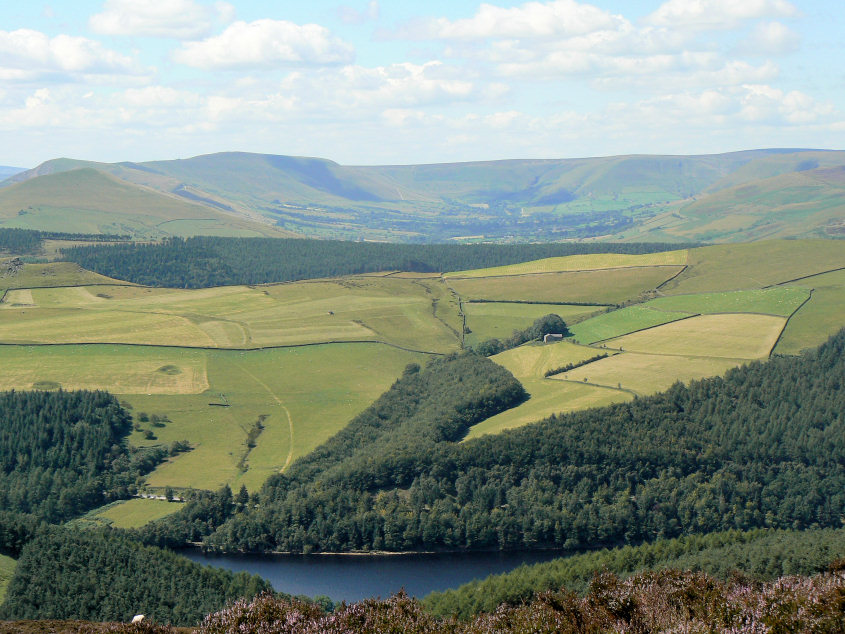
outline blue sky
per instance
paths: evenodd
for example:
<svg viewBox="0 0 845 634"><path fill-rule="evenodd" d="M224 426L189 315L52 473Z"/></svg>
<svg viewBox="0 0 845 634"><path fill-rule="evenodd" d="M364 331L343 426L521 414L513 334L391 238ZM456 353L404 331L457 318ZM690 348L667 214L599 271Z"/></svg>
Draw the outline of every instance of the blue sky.
<svg viewBox="0 0 845 634"><path fill-rule="evenodd" d="M0 27L0 164L29 167L58 156L106 161L168 159L232 150L327 157L345 164L413 163L645 153L698 154L764 147L845 148L845 8L842 0L730 0L470 2L329 1L291 2L176 0L55 0L41 4L2 3Z"/></svg>

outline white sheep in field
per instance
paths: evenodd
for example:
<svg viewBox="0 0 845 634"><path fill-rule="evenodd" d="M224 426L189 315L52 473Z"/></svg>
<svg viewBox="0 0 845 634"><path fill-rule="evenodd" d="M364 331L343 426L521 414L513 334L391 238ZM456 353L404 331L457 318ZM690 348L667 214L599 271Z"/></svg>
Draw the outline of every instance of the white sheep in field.
<svg viewBox="0 0 845 634"><path fill-rule="evenodd" d="M145 615L141 614L136 614L132 619L131 623L139 623L143 621L145 617Z"/></svg>

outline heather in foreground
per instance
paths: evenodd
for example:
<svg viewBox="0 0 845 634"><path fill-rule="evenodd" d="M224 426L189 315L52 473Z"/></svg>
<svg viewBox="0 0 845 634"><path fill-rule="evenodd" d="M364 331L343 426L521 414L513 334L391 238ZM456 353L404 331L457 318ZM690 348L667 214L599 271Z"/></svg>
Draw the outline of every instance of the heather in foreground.
<svg viewBox="0 0 845 634"><path fill-rule="evenodd" d="M254 632L302 634L321 633L333 634L386 632L471 634L493 632L573 633L678 631L689 632L727 631L760 634L771 632L845 632L845 567L837 570L812 577L798 576L783 577L769 584L737 578L725 584L703 573L668 571L643 573L623 581L609 573L597 574L584 598L567 591L543 593L529 604L513 607L503 606L493 613L479 616L468 622L437 618L424 611L420 603L400 593L387 600L368 600L340 608L332 614L325 614L313 605L276 599L264 594L251 601L239 601L222 611L208 616L199 629L200 634L221 634L231 632Z"/></svg>

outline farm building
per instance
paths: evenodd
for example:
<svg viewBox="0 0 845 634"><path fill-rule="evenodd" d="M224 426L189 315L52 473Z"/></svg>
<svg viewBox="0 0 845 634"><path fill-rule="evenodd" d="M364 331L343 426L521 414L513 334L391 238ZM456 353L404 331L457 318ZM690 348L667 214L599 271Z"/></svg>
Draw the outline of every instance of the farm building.
<svg viewBox="0 0 845 634"><path fill-rule="evenodd" d="M556 333L551 333L549 334L545 334L543 338L543 342L546 343L562 340L564 335Z"/></svg>

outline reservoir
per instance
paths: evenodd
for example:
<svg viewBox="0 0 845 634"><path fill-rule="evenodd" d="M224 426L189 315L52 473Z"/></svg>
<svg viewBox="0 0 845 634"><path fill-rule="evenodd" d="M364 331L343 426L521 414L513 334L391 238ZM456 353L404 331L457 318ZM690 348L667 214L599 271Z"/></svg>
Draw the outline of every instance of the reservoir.
<svg viewBox="0 0 845 634"><path fill-rule="evenodd" d="M244 571L262 576L270 582L276 590L293 595L327 596L334 600L351 602L371 597L387 597L403 588L409 595L420 598L431 592L454 588L471 580L509 571L521 565L551 560L564 554L556 551L447 553L390 555L248 555L222 556L204 555L197 551L184 551L184 555L198 563L220 567L236 572Z"/></svg>

